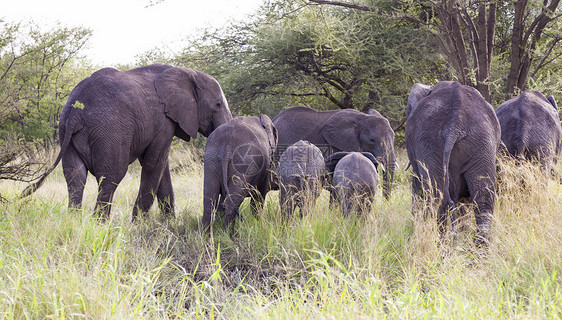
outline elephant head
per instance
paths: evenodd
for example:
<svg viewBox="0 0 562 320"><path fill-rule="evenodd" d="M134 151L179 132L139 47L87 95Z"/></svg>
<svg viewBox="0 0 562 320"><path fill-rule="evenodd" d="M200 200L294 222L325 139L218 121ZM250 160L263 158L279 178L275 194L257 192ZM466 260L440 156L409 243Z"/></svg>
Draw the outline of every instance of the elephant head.
<svg viewBox="0 0 562 320"><path fill-rule="evenodd" d="M175 135L189 142L190 137L195 138L198 132L207 137L215 128L233 119L225 97L221 88L217 81L212 77L202 72L183 68L169 68L160 73L154 82L155 87L161 102L164 106L164 111L169 118L178 124Z"/></svg>
<svg viewBox="0 0 562 320"><path fill-rule="evenodd" d="M383 172L384 185L384 194L387 199L389 197L396 164L396 159L393 146L394 137L394 133L387 119L381 116L374 114L366 114L353 110L342 110L331 117L326 121L322 129L323 136L329 144L338 149L347 151L368 152L372 153L377 160L382 163L387 170Z"/></svg>
<svg viewBox="0 0 562 320"><path fill-rule="evenodd" d="M424 84L419 83L415 83L412 87L410 93L407 103L406 116L407 119L409 116L418 105L419 101L430 94L432 89L433 88L429 86Z"/></svg>
<svg viewBox="0 0 562 320"><path fill-rule="evenodd" d="M332 174L335 170L336 166L340 160L351 153L352 152L336 152L326 158L325 162L326 170ZM376 168L381 167L384 173L385 169L384 166L379 163L373 155L369 152L361 152L362 155L372 162L375 167Z"/></svg>

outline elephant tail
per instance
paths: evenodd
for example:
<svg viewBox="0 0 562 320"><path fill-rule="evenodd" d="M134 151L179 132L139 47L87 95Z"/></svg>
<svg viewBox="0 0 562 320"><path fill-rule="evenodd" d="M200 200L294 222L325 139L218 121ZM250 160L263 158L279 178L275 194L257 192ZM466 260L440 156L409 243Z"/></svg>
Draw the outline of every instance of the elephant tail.
<svg viewBox="0 0 562 320"><path fill-rule="evenodd" d="M222 189L224 193L225 196L228 196L230 193L228 186L229 175L228 174L228 168L230 164L231 160L232 157L228 153L223 162L222 163L222 185L223 185Z"/></svg>
<svg viewBox="0 0 562 320"><path fill-rule="evenodd" d="M442 204L443 208L440 210L447 210L453 206L454 204L451 198L449 189L450 181L450 177L449 166L451 153L454 146L457 140L458 136L455 134L451 134L446 138L443 155L443 165L444 181L443 200ZM451 220L453 226L455 223L456 218L454 215Z"/></svg>
<svg viewBox="0 0 562 320"><path fill-rule="evenodd" d="M66 128L61 147L60 151L56 159L54 164L34 183L26 187L22 193L21 192L20 198L24 198L34 193L37 189L41 187L48 175L54 170L61 160L66 151L69 144L75 128L75 123L76 125L78 117L73 117L72 114L76 108L72 107L68 116L65 122L65 126Z"/></svg>
<svg viewBox="0 0 562 320"><path fill-rule="evenodd" d="M450 196L449 187L450 180L449 167L450 158L452 150L457 140L457 135L451 135L446 138L443 155L443 161L444 183L444 201L447 201L447 203L450 207L453 204Z"/></svg>

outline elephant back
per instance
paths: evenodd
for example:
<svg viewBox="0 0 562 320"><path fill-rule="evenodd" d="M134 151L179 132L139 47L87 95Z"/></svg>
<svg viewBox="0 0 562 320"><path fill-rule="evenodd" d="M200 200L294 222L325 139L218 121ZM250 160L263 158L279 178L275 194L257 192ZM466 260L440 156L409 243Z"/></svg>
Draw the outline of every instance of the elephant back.
<svg viewBox="0 0 562 320"><path fill-rule="evenodd" d="M507 150L511 154L515 156L524 154L529 152L529 157L537 157L560 152L560 142L562 138L562 129L560 125L560 118L553 98L548 99L541 93L537 91L525 91L519 96L511 99L503 103L495 110L501 127L501 139Z"/></svg>
<svg viewBox="0 0 562 320"><path fill-rule="evenodd" d="M318 111L304 106L296 106L284 110L274 117L273 122L279 133L279 145L284 145L285 149L300 140L305 140L311 142L309 143L317 144L322 142L319 131L326 120L339 110Z"/></svg>
<svg viewBox="0 0 562 320"><path fill-rule="evenodd" d="M333 181L334 185L346 186L352 189L358 189L369 188L374 190L378 184L379 178L376 168L372 161L361 153L357 152L350 152L338 161L335 167L333 175Z"/></svg>
<svg viewBox="0 0 562 320"><path fill-rule="evenodd" d="M279 160L279 166L278 171L282 183L291 176L306 177L319 177L323 175L325 170L324 158L320 149L314 145L307 141L301 140L292 145L283 152Z"/></svg>

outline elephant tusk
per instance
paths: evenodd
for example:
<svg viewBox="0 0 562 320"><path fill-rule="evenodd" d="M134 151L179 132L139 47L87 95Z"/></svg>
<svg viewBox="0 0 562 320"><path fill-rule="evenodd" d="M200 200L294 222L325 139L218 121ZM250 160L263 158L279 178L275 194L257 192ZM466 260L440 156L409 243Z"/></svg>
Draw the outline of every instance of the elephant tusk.
<svg viewBox="0 0 562 320"><path fill-rule="evenodd" d="M405 169L403 170L406 171L410 168L411 164L411 162L409 161Z"/></svg>

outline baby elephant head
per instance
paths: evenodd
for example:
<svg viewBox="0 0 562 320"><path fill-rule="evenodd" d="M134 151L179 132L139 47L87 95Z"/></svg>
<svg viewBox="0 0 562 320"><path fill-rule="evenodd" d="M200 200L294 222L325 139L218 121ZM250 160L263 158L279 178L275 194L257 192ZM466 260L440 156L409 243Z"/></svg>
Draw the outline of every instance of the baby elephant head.
<svg viewBox="0 0 562 320"><path fill-rule="evenodd" d="M346 156L350 154L355 153L353 152L336 152L329 156L325 159L326 170L330 173L333 173L339 161ZM378 162L375 157L371 153L367 152L355 152L356 153L362 154L362 155L372 162L377 170L379 166L380 166L384 173L385 170L384 165Z"/></svg>

